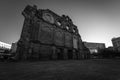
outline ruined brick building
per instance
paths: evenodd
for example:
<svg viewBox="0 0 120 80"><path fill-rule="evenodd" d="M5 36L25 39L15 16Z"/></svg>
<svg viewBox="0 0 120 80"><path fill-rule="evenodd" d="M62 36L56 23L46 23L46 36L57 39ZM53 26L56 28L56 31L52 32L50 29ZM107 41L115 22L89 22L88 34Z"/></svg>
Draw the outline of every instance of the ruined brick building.
<svg viewBox="0 0 120 80"><path fill-rule="evenodd" d="M17 44L17 51L16 58L22 60L32 59L43 60L54 60L61 59L59 60L68 59L81 59L88 58L89 52L89 51L84 45L81 39L81 37L78 31L77 26L73 24L72 20L67 16L64 15L60 16L48 9L37 9L37 6L32 6L28 5L24 10L22 13L25 19L24 22L22 31L21 36Z"/></svg>

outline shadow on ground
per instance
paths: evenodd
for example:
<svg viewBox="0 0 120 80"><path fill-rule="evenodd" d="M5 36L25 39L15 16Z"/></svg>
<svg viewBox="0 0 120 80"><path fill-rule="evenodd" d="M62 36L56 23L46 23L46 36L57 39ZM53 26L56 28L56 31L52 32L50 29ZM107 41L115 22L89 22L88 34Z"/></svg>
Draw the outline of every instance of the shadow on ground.
<svg viewBox="0 0 120 80"><path fill-rule="evenodd" d="M120 60L116 60L98 59L99 60L96 59L92 60L75 60L57 61L46 61L28 62L0 62L0 80L119 80L120 78Z"/></svg>

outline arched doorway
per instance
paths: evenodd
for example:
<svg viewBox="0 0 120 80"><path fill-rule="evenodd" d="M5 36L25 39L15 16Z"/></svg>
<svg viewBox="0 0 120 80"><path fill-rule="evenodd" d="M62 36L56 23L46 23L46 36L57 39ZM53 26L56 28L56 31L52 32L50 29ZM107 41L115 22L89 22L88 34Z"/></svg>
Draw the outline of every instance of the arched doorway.
<svg viewBox="0 0 120 80"><path fill-rule="evenodd" d="M63 50L62 48L57 48L57 52L56 50L57 56L58 61L59 60L63 60L64 59Z"/></svg>
<svg viewBox="0 0 120 80"><path fill-rule="evenodd" d="M70 50L69 48L67 55L68 53L68 59L73 59L73 50Z"/></svg>

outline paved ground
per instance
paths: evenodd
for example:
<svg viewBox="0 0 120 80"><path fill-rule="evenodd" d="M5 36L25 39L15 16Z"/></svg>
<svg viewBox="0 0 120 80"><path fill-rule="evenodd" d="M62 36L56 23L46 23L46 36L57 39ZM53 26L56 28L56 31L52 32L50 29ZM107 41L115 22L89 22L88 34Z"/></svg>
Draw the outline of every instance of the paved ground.
<svg viewBox="0 0 120 80"><path fill-rule="evenodd" d="M0 62L0 80L120 80L120 60L97 60L93 59L95 60L77 60L59 61L49 61L25 62Z"/></svg>

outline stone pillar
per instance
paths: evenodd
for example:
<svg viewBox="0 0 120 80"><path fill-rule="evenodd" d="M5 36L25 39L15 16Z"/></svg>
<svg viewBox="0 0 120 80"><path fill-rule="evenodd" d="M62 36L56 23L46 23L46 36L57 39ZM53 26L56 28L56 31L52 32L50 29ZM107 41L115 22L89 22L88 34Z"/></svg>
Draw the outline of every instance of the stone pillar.
<svg viewBox="0 0 120 80"><path fill-rule="evenodd" d="M65 60L69 59L68 58L67 52L68 54L68 52L66 48L64 48L64 54L63 52L64 58L63 56L64 60Z"/></svg>
<svg viewBox="0 0 120 80"><path fill-rule="evenodd" d="M24 60L22 61L27 60L28 56L28 48L24 47L22 52L23 52L21 56L21 59Z"/></svg>
<svg viewBox="0 0 120 80"><path fill-rule="evenodd" d="M16 57L18 60L22 60L23 61L27 59L27 49L24 47L19 47L19 49L17 53Z"/></svg>
<svg viewBox="0 0 120 80"><path fill-rule="evenodd" d="M22 58L23 62L25 60L27 60L27 54L25 52L22 56Z"/></svg>
<svg viewBox="0 0 120 80"><path fill-rule="evenodd" d="M33 53L32 48L29 48L28 53L28 59L30 60L32 55L32 51Z"/></svg>
<svg viewBox="0 0 120 80"><path fill-rule="evenodd" d="M84 57L83 52L84 51L80 50L80 59L83 59Z"/></svg>
<svg viewBox="0 0 120 80"><path fill-rule="evenodd" d="M80 51L77 52L78 60L80 60Z"/></svg>
<svg viewBox="0 0 120 80"><path fill-rule="evenodd" d="M83 59L82 55L82 51L80 49L79 53L80 55L80 59Z"/></svg>
<svg viewBox="0 0 120 80"><path fill-rule="evenodd" d="M54 45L52 48L52 60L57 60L56 48Z"/></svg>
<svg viewBox="0 0 120 80"><path fill-rule="evenodd" d="M20 53L21 55L20 49L22 48L18 47L17 48L17 49L16 53L14 57L15 60L20 60Z"/></svg>
<svg viewBox="0 0 120 80"><path fill-rule="evenodd" d="M73 50L73 58L74 60L78 57L76 57L76 52L77 51Z"/></svg>

